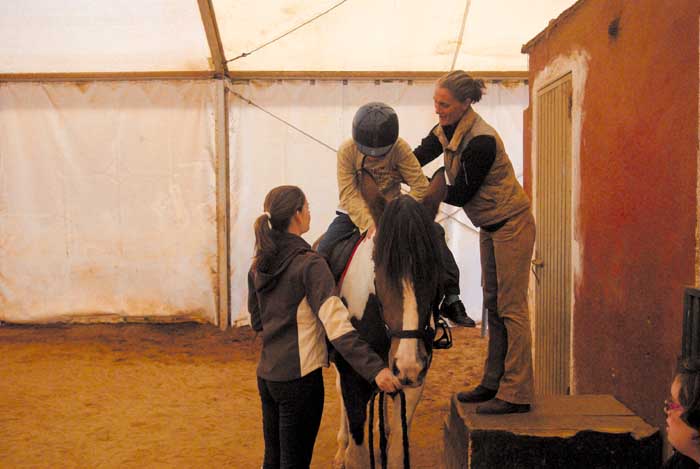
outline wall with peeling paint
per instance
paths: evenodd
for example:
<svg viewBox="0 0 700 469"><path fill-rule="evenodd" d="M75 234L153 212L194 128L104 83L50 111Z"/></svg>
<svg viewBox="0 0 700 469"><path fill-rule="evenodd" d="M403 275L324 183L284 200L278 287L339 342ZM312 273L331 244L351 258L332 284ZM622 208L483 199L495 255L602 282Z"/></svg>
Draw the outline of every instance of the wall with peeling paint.
<svg viewBox="0 0 700 469"><path fill-rule="evenodd" d="M696 231L696 248L695 257L696 261L695 270L695 285L700 285L700 223L697 224ZM699 163L697 169L698 173L696 189L698 203L696 207L696 219L700 222L700 165ZM700 93L698 93L698 131L697 154L697 161L700 163ZM699 25L698 30L698 81L700 84L700 17L699 15L698 20Z"/></svg>
<svg viewBox="0 0 700 469"><path fill-rule="evenodd" d="M662 401L668 392L681 342L683 288L695 282L696 254L698 155L698 48L700 4L695 0L617 0L605 2L580 1L525 47L530 56L531 107L525 113L525 185L532 193L536 188L533 169L537 159L533 127L537 88L556 67L573 70L574 102L573 148L574 168L574 293L572 331L572 391L576 393L611 393L652 424L663 425Z"/></svg>

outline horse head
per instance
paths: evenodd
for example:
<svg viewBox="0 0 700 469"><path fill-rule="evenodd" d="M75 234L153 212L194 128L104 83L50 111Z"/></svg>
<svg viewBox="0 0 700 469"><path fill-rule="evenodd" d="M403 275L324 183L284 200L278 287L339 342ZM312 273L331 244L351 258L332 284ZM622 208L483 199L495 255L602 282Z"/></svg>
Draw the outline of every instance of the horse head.
<svg viewBox="0 0 700 469"><path fill-rule="evenodd" d="M388 202L369 173L363 172L360 176L360 189L374 219L376 230L373 254L376 296L381 304L381 315L391 342L388 359L389 366L405 386L412 387L422 385L431 360L434 329L432 310L435 302L442 270L441 254L436 239L440 234L436 231L434 220L441 201L445 198L446 188L444 169L440 169L433 177L426 195L421 204L406 194Z"/></svg>

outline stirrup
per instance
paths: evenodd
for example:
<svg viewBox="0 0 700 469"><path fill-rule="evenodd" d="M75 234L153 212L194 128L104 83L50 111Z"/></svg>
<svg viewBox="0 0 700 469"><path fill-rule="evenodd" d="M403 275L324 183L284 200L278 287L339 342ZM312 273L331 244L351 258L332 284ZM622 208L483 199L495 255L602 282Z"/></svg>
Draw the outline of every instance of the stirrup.
<svg viewBox="0 0 700 469"><path fill-rule="evenodd" d="M450 327L444 319L440 317L437 321L435 327L436 337L433 342L433 349L447 349L451 348L453 343L452 338ZM439 334L437 333L442 332Z"/></svg>

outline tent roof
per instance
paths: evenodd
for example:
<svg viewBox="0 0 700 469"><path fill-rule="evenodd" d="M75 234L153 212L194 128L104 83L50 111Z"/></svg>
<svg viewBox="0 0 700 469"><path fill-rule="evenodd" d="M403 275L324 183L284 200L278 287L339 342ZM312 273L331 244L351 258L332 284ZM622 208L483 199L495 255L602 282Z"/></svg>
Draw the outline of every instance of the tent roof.
<svg viewBox="0 0 700 469"><path fill-rule="evenodd" d="M0 2L0 73L92 73L209 71L214 68L199 5L209 5L215 15L225 59L230 60L270 43L247 56L228 62L231 73L251 71L385 72L402 71L425 72L450 70L459 48L454 67L475 71L527 71L527 56L520 53L522 45L547 26L549 20L575 2L570 0L441 0L439 9L422 0L194 0L65 0L24 0L23 2Z"/></svg>
<svg viewBox="0 0 700 469"><path fill-rule="evenodd" d="M0 73L108 72L192 70L209 70L207 59L210 54L196 0L63 0L59 2L48 0L24 0L20 2L0 2Z"/></svg>

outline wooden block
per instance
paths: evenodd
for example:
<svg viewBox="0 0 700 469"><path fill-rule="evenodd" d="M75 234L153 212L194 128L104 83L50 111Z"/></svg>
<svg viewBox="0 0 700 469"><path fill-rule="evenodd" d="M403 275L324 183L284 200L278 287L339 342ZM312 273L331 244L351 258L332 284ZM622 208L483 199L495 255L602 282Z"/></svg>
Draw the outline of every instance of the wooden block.
<svg viewBox="0 0 700 469"><path fill-rule="evenodd" d="M546 396L535 401L530 413L502 415L483 415L475 413L476 404L462 404L453 395L450 413L444 424L446 468L488 468L659 468L662 457L662 443L658 429L649 425L610 395L576 395L572 396Z"/></svg>

